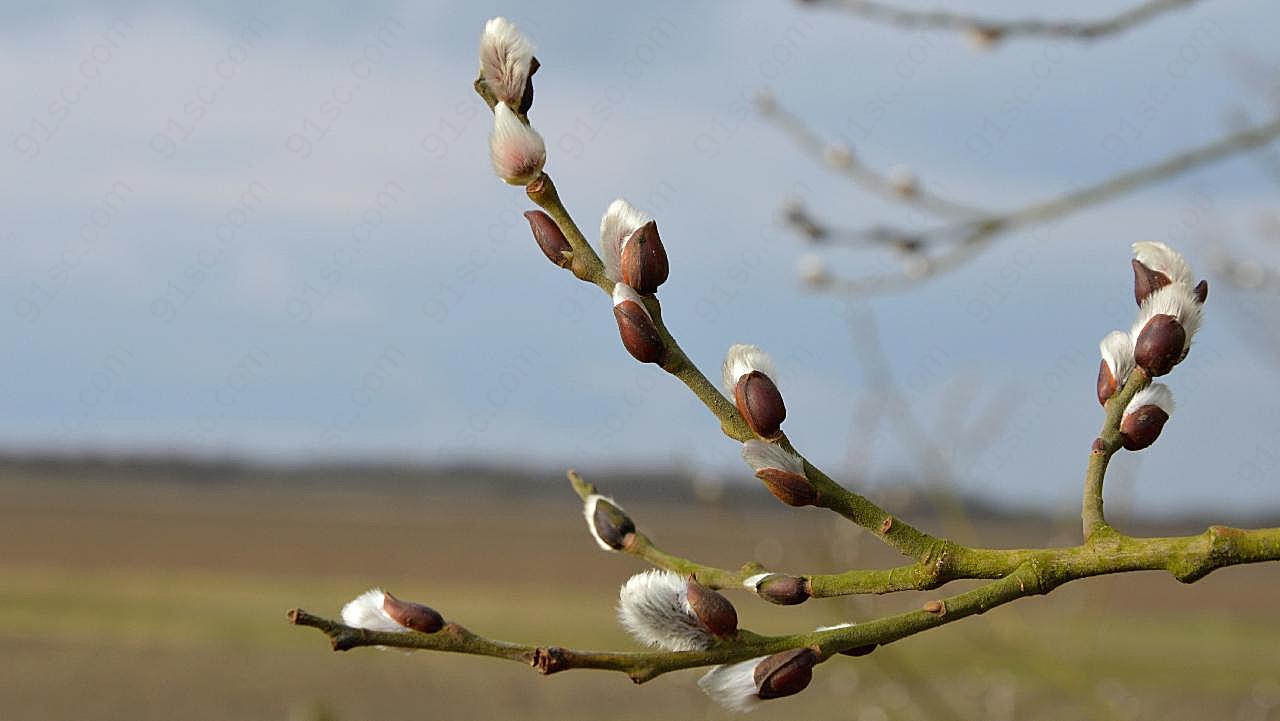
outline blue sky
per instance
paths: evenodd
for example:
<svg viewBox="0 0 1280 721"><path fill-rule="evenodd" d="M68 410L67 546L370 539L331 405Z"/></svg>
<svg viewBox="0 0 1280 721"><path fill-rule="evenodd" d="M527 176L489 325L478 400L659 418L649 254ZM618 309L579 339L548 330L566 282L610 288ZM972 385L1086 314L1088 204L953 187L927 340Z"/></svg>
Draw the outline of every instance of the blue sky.
<svg viewBox="0 0 1280 721"><path fill-rule="evenodd" d="M854 225L911 221L911 214L857 192L806 157L750 110L749 99L762 88L879 167L905 165L958 197L1000 208L1034 200L1221 135L1227 110L1269 111L1257 88L1240 81L1242 62L1277 65L1272 36L1280 10L1266 1L1206 2L1097 45L1016 41L979 53L953 35L901 31L777 0L626 4L602 14L595 3L445 3L326 5L56 3L0 9L0 72L10 96L0 113L7 169L0 177L0 327L6 330L0 444L8 448L166 450L297 459L341 457L526 461L548 467L654 462L747 479L732 445L686 391L652 367L636 365L620 346L606 297L549 266L528 237L523 193L494 179L487 163L488 114L471 91L477 38L487 16L508 14L534 39L541 62L533 120L549 142L548 169L580 225L591 230L612 198L624 196L659 219L673 269L661 293L669 326L708 373L731 342L757 342L780 360L791 438L817 463L879 493L891 479L920 472L919 454L888 433L856 434L856 410L870 394L853 353L848 300L804 292L792 270L803 247L779 222L779 207L799 193L816 213ZM1132 321L1128 244L1141 238L1170 241L1203 270L1210 233L1247 240L1258 213L1275 209L1275 187L1245 158L1226 162L1053 224L1012 235L964 269L913 291L869 300L906 401L930 429L957 405L1001 430L998 443L977 454L954 428L936 429L963 488L1001 498L1071 507L1100 415L1092 390L1098 338ZM1275 505L1279 417L1275 345L1255 345L1251 318L1270 317L1265 301L1216 284L1196 350L1169 380L1181 407L1156 448L1118 462L1113 502L1148 509ZM890 257L845 251L829 257L846 274L894 267ZM991 14L1032 12L1023 2L973 4ZM1089 1L1073 11L1102 14L1115 4Z"/></svg>

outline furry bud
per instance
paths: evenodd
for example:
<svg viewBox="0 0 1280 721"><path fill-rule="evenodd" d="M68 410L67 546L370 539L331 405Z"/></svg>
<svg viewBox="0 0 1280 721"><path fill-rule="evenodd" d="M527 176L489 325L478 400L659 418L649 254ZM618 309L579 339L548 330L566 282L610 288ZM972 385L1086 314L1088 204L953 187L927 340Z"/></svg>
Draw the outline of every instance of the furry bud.
<svg viewBox="0 0 1280 721"><path fill-rule="evenodd" d="M494 126L490 136L490 159L495 173L506 182L513 185L528 185L540 176L546 160L546 148L542 137L531 127L524 123L506 103L500 102L494 108Z"/></svg>
<svg viewBox="0 0 1280 721"><path fill-rule="evenodd" d="M1126 450L1135 451L1147 448L1155 442L1173 411L1174 405L1171 391L1165 385L1157 383L1149 386L1135 395L1126 408L1120 427L1122 445Z"/></svg>
<svg viewBox="0 0 1280 721"><path fill-rule="evenodd" d="M741 712L752 711L761 701L792 695L803 690L811 682L813 666L819 662L818 654L809 647L787 651L734 664L717 666L702 677L697 683L714 701L731 710Z"/></svg>
<svg viewBox="0 0 1280 721"><path fill-rule="evenodd" d="M812 670L818 661L818 656L812 649L802 648L783 652L767 657L755 667L753 675L758 691L759 698L765 700L793 695L805 689L812 679Z"/></svg>
<svg viewBox="0 0 1280 721"><path fill-rule="evenodd" d="M621 587L617 611L620 623L634 638L643 643L673 651L689 651L709 648L718 638L736 635L737 616L732 606L722 595L670 571L653 569L633 576Z"/></svg>
<svg viewBox="0 0 1280 721"><path fill-rule="evenodd" d="M525 113L532 102L531 78L537 67L537 61L533 58L534 47L515 25L502 16L487 21L480 42L479 62L481 78L497 100Z"/></svg>
<svg viewBox="0 0 1280 721"><path fill-rule="evenodd" d="M584 516L593 539L602 550L611 551L622 550L636 529L633 521L620 506L610 498L597 494L590 494L584 503Z"/></svg>
<svg viewBox="0 0 1280 721"><path fill-rule="evenodd" d="M1125 381L1135 365L1133 344L1129 334L1122 331L1114 331L1103 338L1099 345L1102 358L1099 369L1097 381L1097 398L1103 406Z"/></svg>
<svg viewBox="0 0 1280 721"><path fill-rule="evenodd" d="M776 371L770 357L756 345L736 344L730 347L722 366L723 380L726 391L734 400L738 410L752 432L763 438L774 439L781 435L780 425L785 418L786 412L782 397L775 383Z"/></svg>
<svg viewBox="0 0 1280 721"><path fill-rule="evenodd" d="M390 618L401 626L424 633L435 633L443 627L444 621L441 615L433 609L425 605L400 600L388 592L384 592L383 609Z"/></svg>
<svg viewBox="0 0 1280 721"><path fill-rule="evenodd" d="M1145 298L1140 309L1139 317L1129 334L1134 339L1134 354L1135 362L1153 376L1164 375L1185 358L1202 320L1203 310L1194 291L1181 283L1175 282L1162 287Z"/></svg>
<svg viewBox="0 0 1280 721"><path fill-rule="evenodd" d="M798 577L775 573L765 573L751 576L743 580L743 585L765 600L778 605L796 605L802 603L810 598L806 579Z"/></svg>
<svg viewBox="0 0 1280 721"><path fill-rule="evenodd" d="M571 246L555 222L544 212L540 210L531 210L523 214L529 223L533 235L539 247L549 260L559 267L567 267L572 260L571 251Z"/></svg>
<svg viewBox="0 0 1280 721"><path fill-rule="evenodd" d="M786 414L785 404L779 391L770 377L758 371L751 371L740 378L734 388L734 397L735 403L744 420L755 434L766 439L774 439L781 435L780 425L785 420Z"/></svg>
<svg viewBox="0 0 1280 721"><path fill-rule="evenodd" d="M728 638L737 634L737 611L726 597L714 590L698 583L695 578L691 577L686 581L686 598L688 606L701 623L717 638Z"/></svg>
<svg viewBox="0 0 1280 721"><path fill-rule="evenodd" d="M623 250L629 240L638 230L653 221L648 215L637 209L624 199L619 198L612 202L602 217L600 231L601 257L607 276L616 282L625 282L621 267ZM643 252L639 254L633 262L643 265ZM662 279L666 279L665 262L665 252L663 252L663 266ZM657 269L649 268L651 272Z"/></svg>
<svg viewBox="0 0 1280 721"><path fill-rule="evenodd" d="M1145 241L1132 244L1135 300L1140 307L1151 294L1172 283L1178 283L1190 290L1193 279L1192 271L1182 256L1164 243Z"/></svg>
<svg viewBox="0 0 1280 721"><path fill-rule="evenodd" d="M1135 362L1153 376L1167 375L1181 359L1187 333L1175 317L1164 314L1153 315L1138 335L1134 348Z"/></svg>
<svg viewBox="0 0 1280 721"><path fill-rule="evenodd" d="M622 283L617 283L613 291L614 313L624 347L638 361L646 363L660 363L665 355L665 345L649 313L639 295L630 287Z"/></svg>
<svg viewBox="0 0 1280 721"><path fill-rule="evenodd" d="M622 244L620 252L620 271L622 281L642 294L652 294L667 279L669 271L668 259L658 232L656 221L650 220L626 236Z"/></svg>
<svg viewBox="0 0 1280 721"><path fill-rule="evenodd" d="M807 477L802 459L778 445L760 440L754 439L743 443L742 455L744 460L755 470L755 474L777 498L788 505L795 506L813 505L818 499L818 494L816 489Z"/></svg>

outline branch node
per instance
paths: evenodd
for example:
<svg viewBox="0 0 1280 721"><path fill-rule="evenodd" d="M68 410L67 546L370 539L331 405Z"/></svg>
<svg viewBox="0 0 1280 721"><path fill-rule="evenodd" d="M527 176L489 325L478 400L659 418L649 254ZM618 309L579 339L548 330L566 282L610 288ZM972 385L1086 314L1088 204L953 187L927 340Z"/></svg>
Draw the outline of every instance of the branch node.
<svg viewBox="0 0 1280 721"><path fill-rule="evenodd" d="M569 668L567 655L564 649L559 647L539 647L534 650L530 663L540 674L547 675Z"/></svg>
<svg viewBox="0 0 1280 721"><path fill-rule="evenodd" d="M894 520L891 515L886 515L880 526L880 531L882 535L888 534L893 525Z"/></svg>

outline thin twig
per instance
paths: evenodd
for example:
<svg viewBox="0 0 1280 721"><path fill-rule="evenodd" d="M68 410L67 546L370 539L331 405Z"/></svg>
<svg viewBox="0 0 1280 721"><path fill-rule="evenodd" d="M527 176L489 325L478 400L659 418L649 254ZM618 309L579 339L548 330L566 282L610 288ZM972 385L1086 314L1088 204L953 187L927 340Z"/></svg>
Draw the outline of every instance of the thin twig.
<svg viewBox="0 0 1280 721"><path fill-rule="evenodd" d="M756 104L760 114L789 136L802 150L841 174L859 187L884 198L943 217L975 218L990 215L990 210L945 197L919 184L914 178L894 177L862 162L856 150L840 144L826 141L797 115L781 106L770 96Z"/></svg>
<svg viewBox="0 0 1280 721"><path fill-rule="evenodd" d="M929 257L910 274L897 273L856 278L837 278L826 281L821 287L826 291L854 294L887 292L911 287L930 277L956 269L971 260L995 241L1016 229L1048 222L1183 174L1203 166L1264 146L1280 137L1280 115L1264 123L1232 132L1212 142L1177 153L1159 161L1115 175L1093 184L1012 210L921 231L896 231L903 237L919 237L926 248L944 241L953 241L943 250ZM817 232L826 237L837 237L846 232L832 228L808 215L809 233Z"/></svg>
<svg viewBox="0 0 1280 721"><path fill-rule="evenodd" d="M940 10L913 10L870 0L800 0L801 4L825 6L840 9L867 19L910 29L946 30L985 33L995 40L1017 36L1028 36L1080 40L1094 40L1128 30L1170 11L1194 4L1198 0L1148 0L1110 17L1091 21L1030 18L1018 19L1000 19Z"/></svg>

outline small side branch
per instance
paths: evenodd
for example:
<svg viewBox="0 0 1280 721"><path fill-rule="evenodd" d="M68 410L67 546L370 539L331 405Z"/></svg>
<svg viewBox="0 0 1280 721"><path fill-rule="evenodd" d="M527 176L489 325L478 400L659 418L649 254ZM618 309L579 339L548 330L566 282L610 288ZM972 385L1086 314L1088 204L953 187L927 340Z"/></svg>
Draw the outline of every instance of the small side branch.
<svg viewBox="0 0 1280 721"><path fill-rule="evenodd" d="M1107 401L1105 419L1101 430L1091 449L1086 471L1082 504L1083 537L1088 542L1095 534L1110 529L1104 517L1103 487L1106 471L1112 456L1122 447L1120 429L1125 409L1135 395L1150 384L1151 378L1144 370L1138 368L1131 372L1124 386Z"/></svg>

